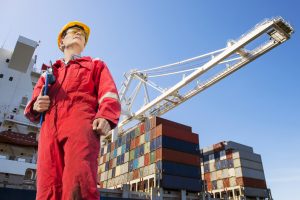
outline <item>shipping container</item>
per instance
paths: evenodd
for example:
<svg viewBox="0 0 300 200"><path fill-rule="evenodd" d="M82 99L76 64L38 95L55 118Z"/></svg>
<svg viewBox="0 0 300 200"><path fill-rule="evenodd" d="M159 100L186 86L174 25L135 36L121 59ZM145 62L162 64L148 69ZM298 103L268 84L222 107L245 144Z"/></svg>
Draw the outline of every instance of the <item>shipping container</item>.
<svg viewBox="0 0 300 200"><path fill-rule="evenodd" d="M201 173L199 165L198 167L190 165L181 164L163 160L164 161L158 161L156 164L156 169L160 171L163 174L167 174L172 175L185 177L196 178L200 179Z"/></svg>
<svg viewBox="0 0 300 200"><path fill-rule="evenodd" d="M165 119L158 117L154 117L150 118L150 128L152 129L160 125L161 123L164 126L169 127L173 127L179 130L182 130L191 132L192 130L193 129L189 126L178 123Z"/></svg>
<svg viewBox="0 0 300 200"><path fill-rule="evenodd" d="M267 189L267 188L265 180L254 179L252 178L243 177L240 177L236 178L236 181L238 185L246 187L258 188Z"/></svg>
<svg viewBox="0 0 300 200"><path fill-rule="evenodd" d="M243 168L239 167L240 168L235 168L236 177L245 177L252 178L256 179L265 180L264 172L262 171L246 168Z"/></svg>
<svg viewBox="0 0 300 200"><path fill-rule="evenodd" d="M241 151L239 152L234 152L233 155L233 159L241 159L239 158L252 161L262 163L261 156L257 154L249 152L245 152Z"/></svg>
<svg viewBox="0 0 300 200"><path fill-rule="evenodd" d="M235 159L234 162L234 166L235 168L240 167L244 167L253 169L263 171L263 168L262 163L258 162L250 161L251 160L239 159Z"/></svg>
<svg viewBox="0 0 300 200"><path fill-rule="evenodd" d="M156 150L157 151L162 151L161 156L162 154L162 160L166 160L180 163L185 164L199 166L200 164L200 157L199 155L195 155L182 152L169 149L165 148L161 148Z"/></svg>
<svg viewBox="0 0 300 200"><path fill-rule="evenodd" d="M166 136L180 140L196 144L199 144L199 138L198 134L192 133L191 131L181 130L183 129L178 129L175 127L173 127L160 125L159 126L155 128L156 132L156 137L161 136L161 135Z"/></svg>
<svg viewBox="0 0 300 200"><path fill-rule="evenodd" d="M165 136L161 136L156 138L156 147L158 147L158 145L162 144L161 146L164 148L166 148L180 151L183 152L187 152L185 153L200 155L199 144L192 143L184 141L169 137ZM162 142L157 142L160 141Z"/></svg>
<svg viewBox="0 0 300 200"><path fill-rule="evenodd" d="M195 179L191 178L183 177L168 175L163 175L161 182L162 187L172 189L177 189L181 190L184 189L188 191L200 192L202 187L202 183L200 179Z"/></svg>

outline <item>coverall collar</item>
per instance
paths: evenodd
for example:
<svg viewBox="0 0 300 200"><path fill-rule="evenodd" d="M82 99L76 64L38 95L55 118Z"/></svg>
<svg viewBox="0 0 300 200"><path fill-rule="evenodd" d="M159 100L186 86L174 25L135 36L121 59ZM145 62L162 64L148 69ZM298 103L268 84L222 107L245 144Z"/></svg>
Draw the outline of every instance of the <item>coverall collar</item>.
<svg viewBox="0 0 300 200"><path fill-rule="evenodd" d="M86 61L91 62L92 60L92 58L88 56L83 56L83 57L76 55L74 56L72 56L72 58L69 62L69 63L73 61L79 62L79 63L83 61ZM69 64L67 63L66 63L62 60L64 59L60 59L56 61L53 65L54 67L58 68L62 66Z"/></svg>

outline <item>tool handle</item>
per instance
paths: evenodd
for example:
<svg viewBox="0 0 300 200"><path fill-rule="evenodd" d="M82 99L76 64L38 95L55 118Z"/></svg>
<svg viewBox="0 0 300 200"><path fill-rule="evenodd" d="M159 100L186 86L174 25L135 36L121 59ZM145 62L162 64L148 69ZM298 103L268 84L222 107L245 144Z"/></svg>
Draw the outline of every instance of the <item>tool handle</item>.
<svg viewBox="0 0 300 200"><path fill-rule="evenodd" d="M45 79L45 83L42 93L43 97L45 94L46 96L48 92L48 88L49 76L48 72L46 72ZM44 111L41 115L40 120L40 124L41 126L44 120L45 114L45 113Z"/></svg>

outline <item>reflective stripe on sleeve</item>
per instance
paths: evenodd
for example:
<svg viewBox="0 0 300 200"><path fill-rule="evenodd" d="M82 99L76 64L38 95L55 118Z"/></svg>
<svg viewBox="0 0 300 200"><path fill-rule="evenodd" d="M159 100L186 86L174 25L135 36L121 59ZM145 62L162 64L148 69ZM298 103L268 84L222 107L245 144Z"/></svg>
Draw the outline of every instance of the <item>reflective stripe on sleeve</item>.
<svg viewBox="0 0 300 200"><path fill-rule="evenodd" d="M104 99L107 98L112 98L117 100L118 102L119 100L119 98L117 94L112 92L108 92L106 93L102 96L98 102L100 105Z"/></svg>

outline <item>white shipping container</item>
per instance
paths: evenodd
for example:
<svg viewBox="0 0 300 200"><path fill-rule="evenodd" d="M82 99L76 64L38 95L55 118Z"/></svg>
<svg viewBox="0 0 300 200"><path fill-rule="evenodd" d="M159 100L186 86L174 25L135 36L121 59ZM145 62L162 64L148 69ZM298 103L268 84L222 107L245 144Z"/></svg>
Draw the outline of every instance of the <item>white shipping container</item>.
<svg viewBox="0 0 300 200"><path fill-rule="evenodd" d="M217 172L216 170L216 174L217 180L222 179L222 170L218 170Z"/></svg>
<svg viewBox="0 0 300 200"><path fill-rule="evenodd" d="M150 142L148 142L144 144L144 154L151 152L150 151Z"/></svg>
<svg viewBox="0 0 300 200"><path fill-rule="evenodd" d="M108 179L111 179L112 177L112 170L111 168L108 172Z"/></svg>
<svg viewBox="0 0 300 200"><path fill-rule="evenodd" d="M154 163L150 165L149 166L149 175L152 174L156 173L155 172L155 163Z"/></svg>
<svg viewBox="0 0 300 200"><path fill-rule="evenodd" d="M100 165L100 173L104 172L105 170L105 163L104 163Z"/></svg>
<svg viewBox="0 0 300 200"><path fill-rule="evenodd" d="M230 187L232 187L236 186L236 178L235 177L231 177L230 179L229 177Z"/></svg>
<svg viewBox="0 0 300 200"><path fill-rule="evenodd" d="M116 167L117 159L118 158L114 158L112 164L112 168L115 167Z"/></svg>
<svg viewBox="0 0 300 200"><path fill-rule="evenodd" d="M109 151L106 155L106 162L109 161L110 157L110 153Z"/></svg>
<svg viewBox="0 0 300 200"><path fill-rule="evenodd" d="M217 180L217 178L216 171L212 172L211 173L210 175L211 181Z"/></svg>
<svg viewBox="0 0 300 200"><path fill-rule="evenodd" d="M230 168L228 171L229 177L234 177L235 175L235 169L234 168Z"/></svg>
<svg viewBox="0 0 300 200"><path fill-rule="evenodd" d="M107 181L104 181L103 184L103 188L107 188Z"/></svg>
<svg viewBox="0 0 300 200"><path fill-rule="evenodd" d="M126 163L124 163L122 168L123 172L123 174L125 173L129 173L128 172L129 165L128 167L129 163L128 162Z"/></svg>
<svg viewBox="0 0 300 200"><path fill-rule="evenodd" d="M226 154L225 150L221 150L223 151L220 151L220 160L225 160L226 158Z"/></svg>
<svg viewBox="0 0 300 200"><path fill-rule="evenodd" d="M204 147L203 150L204 155L206 153L213 152L213 146L208 146L210 147Z"/></svg>
<svg viewBox="0 0 300 200"><path fill-rule="evenodd" d="M108 175L107 171L102 173L101 172L100 181L104 181L107 180L107 175Z"/></svg>
<svg viewBox="0 0 300 200"><path fill-rule="evenodd" d="M144 154L142 157L141 155L138 159L138 168L145 166L144 165Z"/></svg>
<svg viewBox="0 0 300 200"><path fill-rule="evenodd" d="M209 168L210 172L216 171L215 166L215 162L210 162L209 164Z"/></svg>
<svg viewBox="0 0 300 200"><path fill-rule="evenodd" d="M106 154L107 152L107 145L105 145L104 148L104 153L102 154Z"/></svg>
<svg viewBox="0 0 300 200"><path fill-rule="evenodd" d="M99 160L99 164L102 164L103 162L103 156L101 156Z"/></svg>
<svg viewBox="0 0 300 200"><path fill-rule="evenodd" d="M139 145L143 144L145 141L145 134L141 134L143 135L140 135L140 138Z"/></svg>
<svg viewBox="0 0 300 200"><path fill-rule="evenodd" d="M223 169L222 172L222 176L223 180L224 178L228 178L229 176L229 170L227 169Z"/></svg>
<svg viewBox="0 0 300 200"><path fill-rule="evenodd" d="M120 156L122 153L122 146L121 146L117 148L117 156Z"/></svg>
<svg viewBox="0 0 300 200"><path fill-rule="evenodd" d="M218 180L217 183L217 189L223 189L223 180Z"/></svg>
<svg viewBox="0 0 300 200"><path fill-rule="evenodd" d="M116 166L115 176L117 177L118 176L121 174L121 166Z"/></svg>
<svg viewBox="0 0 300 200"><path fill-rule="evenodd" d="M143 172L144 176L148 176L149 174L149 166L145 166L143 169Z"/></svg>
<svg viewBox="0 0 300 200"><path fill-rule="evenodd" d="M125 163L129 161L129 152L126 152L124 156L124 161Z"/></svg>

